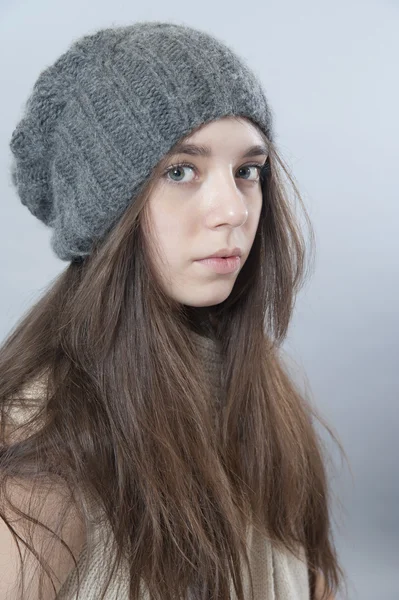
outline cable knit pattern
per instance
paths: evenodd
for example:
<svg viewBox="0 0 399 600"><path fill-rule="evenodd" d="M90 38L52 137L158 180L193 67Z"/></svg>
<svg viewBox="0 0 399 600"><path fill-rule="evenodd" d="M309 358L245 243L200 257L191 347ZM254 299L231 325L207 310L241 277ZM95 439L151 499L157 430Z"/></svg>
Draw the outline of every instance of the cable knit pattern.
<svg viewBox="0 0 399 600"><path fill-rule="evenodd" d="M36 217L52 230L51 247L60 260L70 261L91 255L95 243L103 239L139 194L155 167L176 142L204 123L230 115L243 115L256 123L269 140L273 140L272 114L260 80L244 58L239 56L228 45L206 32L181 24L151 21L97 30L74 41L66 51L40 73L26 102L22 117L13 131L9 145L12 155L10 178L22 203Z"/></svg>

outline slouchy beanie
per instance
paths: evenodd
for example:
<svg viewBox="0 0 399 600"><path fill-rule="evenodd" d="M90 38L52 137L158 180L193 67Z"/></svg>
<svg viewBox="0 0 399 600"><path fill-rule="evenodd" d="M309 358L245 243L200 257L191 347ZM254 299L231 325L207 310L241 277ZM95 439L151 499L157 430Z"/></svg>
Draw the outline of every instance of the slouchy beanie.
<svg viewBox="0 0 399 600"><path fill-rule="evenodd" d="M41 72L25 105L22 117L11 135L10 147L12 152L11 179L21 201L31 213L52 230L51 247L59 258L66 261L81 260L92 252L93 243L102 240L137 196L158 163L174 144L202 124L229 115L248 117L273 142L272 113L258 77L230 47L210 34L185 25L154 21L143 21L124 26L102 29L76 40L54 63Z"/></svg>

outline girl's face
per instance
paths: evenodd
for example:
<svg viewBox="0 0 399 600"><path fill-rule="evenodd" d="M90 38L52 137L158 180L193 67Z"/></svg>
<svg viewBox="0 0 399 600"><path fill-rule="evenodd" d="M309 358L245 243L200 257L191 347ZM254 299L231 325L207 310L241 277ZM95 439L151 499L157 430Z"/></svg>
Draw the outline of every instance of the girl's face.
<svg viewBox="0 0 399 600"><path fill-rule="evenodd" d="M184 139L184 145L207 147L207 155L181 150L164 158L161 164L162 170L145 207L150 226L149 239L150 246L157 245L159 255L155 253L154 260L163 285L167 293L180 303L195 307L213 306L222 302L230 295L236 279L250 252L258 225L262 203L262 195L259 172L267 157L267 146L261 134L252 123L243 118L238 122L230 117L224 117L206 124ZM207 264L198 261L222 249L238 248L242 251L234 271L226 273L217 272ZM259 148L247 154L253 146L263 146L263 151Z"/></svg>

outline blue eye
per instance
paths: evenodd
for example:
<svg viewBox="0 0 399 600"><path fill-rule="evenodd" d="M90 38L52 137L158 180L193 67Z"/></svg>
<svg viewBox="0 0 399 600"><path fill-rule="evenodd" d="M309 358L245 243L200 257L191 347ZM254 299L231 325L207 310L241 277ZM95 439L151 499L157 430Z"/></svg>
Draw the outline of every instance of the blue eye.
<svg viewBox="0 0 399 600"><path fill-rule="evenodd" d="M261 165L254 164L252 165L246 165L242 167L239 168L239 172L240 171L247 169L254 168L257 170L258 176L262 167ZM250 181L257 181L260 179L258 178Z"/></svg>
<svg viewBox="0 0 399 600"><path fill-rule="evenodd" d="M185 163L181 163L181 164L174 165L169 168L168 169L165 173L165 176L172 172L175 172L183 169L184 168L189 168L193 169L195 168L191 165ZM171 180L167 178L166 179L168 183L180 183L180 181ZM183 182L186 183L188 182Z"/></svg>
<svg viewBox="0 0 399 600"><path fill-rule="evenodd" d="M181 179L177 180L171 179L168 177L170 173L181 171L186 168L191 169L195 171L195 167L193 165L186 163L179 163L170 167L164 172L164 176L167 182L174 184L185 183L189 183L193 180L188 181L184 181ZM245 165L239 168L237 172L252 168L257 170L257 175L256 179L248 179L244 177L243 179L252 183L259 182L261 178L264 174L265 168L269 167L267 162L266 164L253 164ZM183 175L184 178L184 172Z"/></svg>

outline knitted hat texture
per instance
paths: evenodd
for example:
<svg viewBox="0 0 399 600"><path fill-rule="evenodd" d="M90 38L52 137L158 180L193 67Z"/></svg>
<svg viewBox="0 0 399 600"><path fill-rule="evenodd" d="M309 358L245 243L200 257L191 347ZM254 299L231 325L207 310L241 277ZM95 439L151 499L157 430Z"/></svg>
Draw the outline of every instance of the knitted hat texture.
<svg viewBox="0 0 399 600"><path fill-rule="evenodd" d="M208 33L184 25L154 21L143 21L124 26L102 29L78 39L54 63L41 72L26 103L24 113L13 132L10 144L12 154L11 179L21 201L35 217L52 229L51 248L61 260L69 261L85 257L91 253L94 241L102 240L141 190L156 165L177 141L202 124L229 115L247 116L273 141L272 114L259 80L243 59L224 43Z"/></svg>

